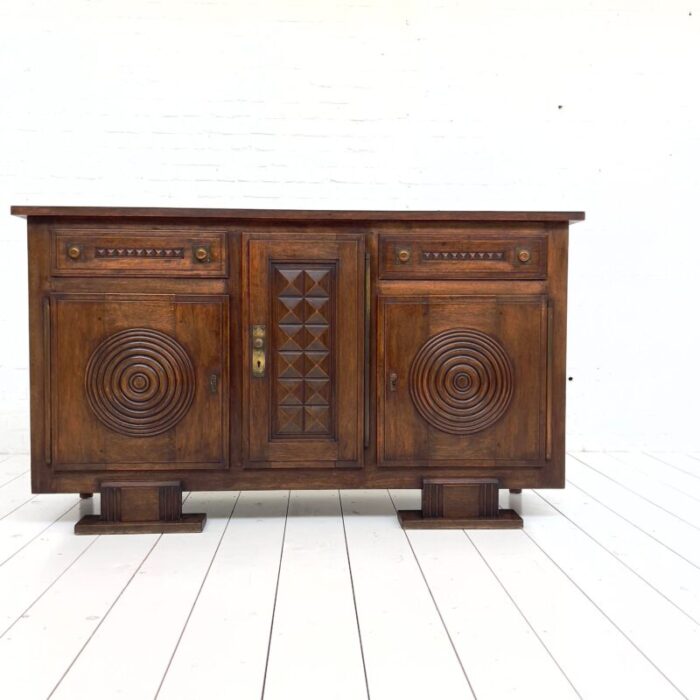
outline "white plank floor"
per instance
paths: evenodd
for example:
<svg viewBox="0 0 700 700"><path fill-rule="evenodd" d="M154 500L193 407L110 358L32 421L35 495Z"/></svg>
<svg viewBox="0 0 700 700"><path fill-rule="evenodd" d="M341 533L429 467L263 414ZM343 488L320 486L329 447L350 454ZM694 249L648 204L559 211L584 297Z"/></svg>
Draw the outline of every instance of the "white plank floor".
<svg viewBox="0 0 700 700"><path fill-rule="evenodd" d="M524 531L405 531L398 526L394 509L418 506L418 491L330 491L193 493L186 499L185 510L207 510L209 518L204 534L77 537L71 531L80 514L100 505L67 494L31 496L26 456L0 456L0 698L12 700L54 698L181 698L401 700L623 698L700 698L700 454L611 453L570 454L567 488L501 496L525 517Z"/></svg>

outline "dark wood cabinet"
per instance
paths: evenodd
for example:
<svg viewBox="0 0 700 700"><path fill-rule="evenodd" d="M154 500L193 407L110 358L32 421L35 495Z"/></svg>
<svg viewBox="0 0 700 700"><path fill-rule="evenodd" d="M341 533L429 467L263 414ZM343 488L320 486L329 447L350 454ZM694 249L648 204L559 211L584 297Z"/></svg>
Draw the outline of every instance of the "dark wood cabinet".
<svg viewBox="0 0 700 700"><path fill-rule="evenodd" d="M15 207L12 212L28 218L29 265L32 482L34 492L102 492L102 514L78 522L76 532L193 531L202 528L205 515L181 513L181 490L300 488L423 488L422 511L398 513L404 527L518 527L522 522L515 512L498 509L498 488L563 487L567 258L569 222L584 218L580 212L372 212Z"/></svg>

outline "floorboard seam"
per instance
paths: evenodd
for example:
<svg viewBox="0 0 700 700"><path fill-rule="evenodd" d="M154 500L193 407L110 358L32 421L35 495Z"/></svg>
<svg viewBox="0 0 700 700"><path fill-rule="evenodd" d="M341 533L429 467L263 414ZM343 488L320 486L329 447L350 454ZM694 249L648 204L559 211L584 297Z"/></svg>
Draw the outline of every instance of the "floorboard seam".
<svg viewBox="0 0 700 700"><path fill-rule="evenodd" d="M163 536L164 535L160 534L133 572L97 624L88 637L78 652L65 670L47 697L48 700L52 697L80 656L94 636L108 617L128 587L140 570ZM101 537L97 536L95 541Z"/></svg>
<svg viewBox="0 0 700 700"><path fill-rule="evenodd" d="M25 470L25 471L19 474L0 484L0 488L2 488L23 476L27 475L29 471L30 470Z"/></svg>
<svg viewBox="0 0 700 700"><path fill-rule="evenodd" d="M569 455L574 459L584 466L623 488L629 492L635 495L639 498L677 519L690 527L700 531L700 527L694 525L675 513L656 503L650 499L634 490L625 484L614 479L604 472L593 467L574 455Z"/></svg>
<svg viewBox="0 0 700 700"><path fill-rule="evenodd" d="M664 481L656 476L650 475L633 465L621 459L614 453L605 453L614 459L624 466L662 486L673 490L692 500L700 503L700 498L697 497L687 492L687 490Z"/></svg>
<svg viewBox="0 0 700 700"><path fill-rule="evenodd" d="M265 695L267 674L268 670L271 646L279 587L280 581L282 564L286 537L286 532L288 521L288 517L291 500L291 491L288 491L288 499L281 544L277 578L273 602L273 607L270 624L270 630L268 638L268 646L266 655L263 679L263 683L261 691L261 700L263 700Z"/></svg>
<svg viewBox="0 0 700 700"><path fill-rule="evenodd" d="M354 583L351 560L348 543L343 505L340 490L338 490L338 494L344 538L347 558L351 585L352 596L355 613L357 629L364 674L367 697L370 700L370 692L362 637Z"/></svg>
<svg viewBox="0 0 700 700"><path fill-rule="evenodd" d="M90 548L100 536L95 536L93 540L87 543L86 547L69 563L66 567L29 605L0 635L0 639L6 635L32 608L73 566Z"/></svg>
<svg viewBox="0 0 700 700"><path fill-rule="evenodd" d="M405 537L429 594L442 625L467 683L475 700L479 700L478 699L463 663L460 657L432 591L425 575L406 530L402 528ZM397 517L398 517L398 510L392 496L391 492L387 488L387 493L389 497Z"/></svg>
<svg viewBox="0 0 700 700"><path fill-rule="evenodd" d="M642 528L637 524L616 511L612 508L597 498L588 491L567 477L567 482L575 487L590 498L606 509L632 526L636 528L642 533L659 544L678 557L695 568L700 569L700 566L691 561L655 536Z"/></svg>
<svg viewBox="0 0 700 700"><path fill-rule="evenodd" d="M0 563L0 568L4 565L28 546L64 517L72 510L79 506L80 502L79 499L65 511L52 521L44 528L21 546Z"/></svg>
<svg viewBox="0 0 700 700"><path fill-rule="evenodd" d="M493 569L479 548L469 535L467 531L463 530L464 535L471 544L513 605L530 629L553 662L562 674L573 690L579 698L583 698L571 679L562 667L555 656L533 626L504 584Z"/></svg>
<svg viewBox="0 0 700 700"><path fill-rule="evenodd" d="M154 696L154 700L159 696L164 682L188 625L202 591L229 526L234 512L240 498L241 492L239 491L235 499L227 520L213 554L208 565L187 616L167 664L156 692Z"/></svg>
<svg viewBox="0 0 700 700"><path fill-rule="evenodd" d="M610 617L591 597L582 587L577 584L574 580L547 552L524 528L523 532L552 563L571 583L631 645L680 695L688 700L687 696L683 693L653 661L639 647Z"/></svg>
<svg viewBox="0 0 700 700"><path fill-rule="evenodd" d="M13 513L17 510L36 498L36 495L32 495L32 496L25 501L24 501L0 517L0 521L4 519Z"/></svg>
<svg viewBox="0 0 700 700"><path fill-rule="evenodd" d="M694 617L678 605L659 590L638 572L599 541L557 507L550 502L541 494L537 491L533 489L533 493L546 503L593 542L611 556L619 563L643 582L650 588L695 624L700 624Z"/></svg>
<svg viewBox="0 0 700 700"><path fill-rule="evenodd" d="M642 452L644 454L664 465L672 468L686 475L700 480L700 475L696 473L689 471L668 462L662 459L656 455L652 453ZM690 454L686 455L693 459L697 459Z"/></svg>

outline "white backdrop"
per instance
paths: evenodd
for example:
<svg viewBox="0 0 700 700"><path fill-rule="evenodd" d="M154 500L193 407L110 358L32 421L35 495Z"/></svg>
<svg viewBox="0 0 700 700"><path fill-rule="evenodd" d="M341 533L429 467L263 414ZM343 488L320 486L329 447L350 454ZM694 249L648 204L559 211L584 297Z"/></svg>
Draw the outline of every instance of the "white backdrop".
<svg viewBox="0 0 700 700"><path fill-rule="evenodd" d="M697 399L700 395L698 304L700 297L700 237L697 208L700 198L700 2L696 0L471 0L357 1L325 0L0 0L0 453L27 450L27 394L26 265L24 222L9 216L9 204L145 205L307 208L585 209L589 220L572 228L571 253L568 429L570 448L700 449Z"/></svg>

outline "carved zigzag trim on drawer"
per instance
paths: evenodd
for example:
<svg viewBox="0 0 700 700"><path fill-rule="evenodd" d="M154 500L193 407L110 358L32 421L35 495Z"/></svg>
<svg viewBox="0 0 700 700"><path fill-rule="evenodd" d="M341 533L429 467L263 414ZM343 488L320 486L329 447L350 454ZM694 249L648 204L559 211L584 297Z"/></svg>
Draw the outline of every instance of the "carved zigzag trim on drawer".
<svg viewBox="0 0 700 700"><path fill-rule="evenodd" d="M454 260L460 261L464 260L493 261L502 261L505 257L504 251L423 251L422 255L423 261L441 261L445 260L449 261Z"/></svg>
<svg viewBox="0 0 700 700"><path fill-rule="evenodd" d="M98 247L95 250L95 258L184 258L184 248L147 248L125 247L114 248Z"/></svg>

